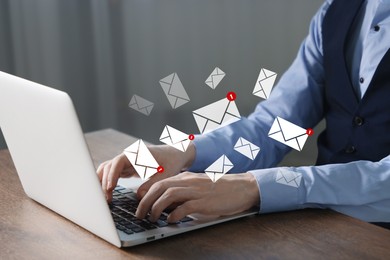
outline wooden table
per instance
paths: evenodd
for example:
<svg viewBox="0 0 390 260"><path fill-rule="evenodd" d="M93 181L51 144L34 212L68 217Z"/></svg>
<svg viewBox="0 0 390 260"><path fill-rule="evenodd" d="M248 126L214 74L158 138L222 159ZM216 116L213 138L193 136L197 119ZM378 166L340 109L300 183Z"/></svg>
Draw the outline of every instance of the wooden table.
<svg viewBox="0 0 390 260"><path fill-rule="evenodd" d="M104 241L28 198L24 193L9 154L8 150L0 150L0 259L191 259L352 259L390 259L390 231L329 210L305 210L248 217L130 248L119 249ZM126 135L109 129L86 134L87 141L89 145L96 165L105 160L109 159L120 152L136 139Z"/></svg>

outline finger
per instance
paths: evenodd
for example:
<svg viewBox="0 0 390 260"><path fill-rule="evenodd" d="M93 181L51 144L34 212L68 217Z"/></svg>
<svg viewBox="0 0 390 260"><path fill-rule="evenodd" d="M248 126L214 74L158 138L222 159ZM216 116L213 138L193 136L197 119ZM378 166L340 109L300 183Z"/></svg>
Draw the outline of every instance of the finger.
<svg viewBox="0 0 390 260"><path fill-rule="evenodd" d="M180 206L178 207L169 214L167 219L168 223L175 223L179 221L188 215L195 213L201 213L201 208L205 206L206 205L201 204L199 200L189 200L184 203Z"/></svg>
<svg viewBox="0 0 390 260"><path fill-rule="evenodd" d="M139 200L143 200L142 199L150 188L151 188L152 185L162 180L168 178L163 174L165 173L156 173L148 180L139 186L138 190L137 191L137 196Z"/></svg>
<svg viewBox="0 0 390 260"><path fill-rule="evenodd" d="M107 201L111 201L111 193L110 195L107 191L107 180L108 174L110 170L111 166L111 163L109 163L104 166L102 180L102 188L104 193L105 193Z"/></svg>
<svg viewBox="0 0 390 260"><path fill-rule="evenodd" d="M154 202L162 195L165 191L167 187L165 186L164 182L158 182L151 186L151 188L147 191L145 195L141 200L137 208L136 213L136 217L140 219L143 219L149 211Z"/></svg>
<svg viewBox="0 0 390 260"><path fill-rule="evenodd" d="M117 183L118 180L121 175L122 172L129 166L129 162L127 158L124 154L121 154L113 159L111 165L110 171L108 173L106 187L107 191L112 192L112 190L116 187Z"/></svg>
<svg viewBox="0 0 390 260"><path fill-rule="evenodd" d="M138 173L137 175L133 167L130 167L130 168L123 170L121 174L120 173L120 178L125 178L132 177L132 176L140 178L139 177Z"/></svg>
<svg viewBox="0 0 390 260"><path fill-rule="evenodd" d="M100 182L102 182L102 181L104 170L105 165L111 161L106 161L102 163L98 166L96 173L97 172L99 179Z"/></svg>
<svg viewBox="0 0 390 260"><path fill-rule="evenodd" d="M167 179L165 179L159 182L154 183L146 193L144 197L141 200L139 205L137 209L136 216L139 218L144 218L151 208L154 203L168 188L175 187L183 187L187 186L184 181L183 181L175 176Z"/></svg>
<svg viewBox="0 0 390 260"><path fill-rule="evenodd" d="M163 210L174 204L178 205L179 204L183 204L181 203L192 199L195 197L192 191L188 189L181 187L171 187L164 192L155 202L152 206L150 214L150 221L154 222L157 221L161 214Z"/></svg>

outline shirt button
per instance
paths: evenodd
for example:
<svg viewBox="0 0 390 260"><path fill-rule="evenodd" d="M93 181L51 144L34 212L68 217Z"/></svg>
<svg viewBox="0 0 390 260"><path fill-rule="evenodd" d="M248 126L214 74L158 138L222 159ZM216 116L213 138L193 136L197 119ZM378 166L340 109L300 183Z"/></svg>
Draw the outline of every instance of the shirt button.
<svg viewBox="0 0 390 260"><path fill-rule="evenodd" d="M374 29L377 33L380 29L380 26L379 25L375 25L374 28Z"/></svg>
<svg viewBox="0 0 390 260"><path fill-rule="evenodd" d="M358 126L359 126L363 125L364 121L363 118L362 118L358 116L357 115L354 119L354 124Z"/></svg>
<svg viewBox="0 0 390 260"><path fill-rule="evenodd" d="M356 148L353 146L349 146L345 149L345 153L350 154L354 153L355 151L356 153Z"/></svg>
<svg viewBox="0 0 390 260"><path fill-rule="evenodd" d="M359 80L360 83L364 83L364 78L362 76Z"/></svg>

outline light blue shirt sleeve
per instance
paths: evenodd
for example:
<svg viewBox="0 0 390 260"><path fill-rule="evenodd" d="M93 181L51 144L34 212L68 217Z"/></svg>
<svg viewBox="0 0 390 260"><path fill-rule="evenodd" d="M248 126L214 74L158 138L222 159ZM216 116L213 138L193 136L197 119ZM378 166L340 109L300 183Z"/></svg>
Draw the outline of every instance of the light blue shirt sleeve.
<svg viewBox="0 0 390 260"><path fill-rule="evenodd" d="M260 195L261 200L260 207L260 213L265 213L292 210L306 208L329 208L347 215L369 222L390 222L390 195L389 191L390 183L390 156L387 157L378 162L362 161L358 161L345 164L336 164L319 166L297 167L283 167L250 171L255 177L259 185Z"/></svg>
<svg viewBox="0 0 390 260"><path fill-rule="evenodd" d="M281 78L268 99L258 104L255 110L248 118L244 118L234 123L195 138L194 142L196 149L196 158L189 171L202 172L224 153L235 165L231 172L244 172L250 169L258 169L276 166L290 149L290 148L268 137L268 133L276 116L278 116L304 128L313 128L323 118L324 110L323 98L324 92L324 71L322 57L321 26L323 17L330 4L326 1L311 22L309 35L304 41L294 62ZM252 161L232 149L239 138L243 137L262 149L256 160Z"/></svg>
<svg viewBox="0 0 390 260"><path fill-rule="evenodd" d="M255 111L249 117L204 135L198 136L194 141L196 149L196 157L190 171L202 172L224 153L233 162L234 168L230 171L235 173L250 172L256 178L260 193L260 213L264 213L300 209L309 207L320 208L329 208L365 221L374 222L390 222L390 155L378 162L358 161L345 164L336 164L320 166L269 168L276 166L290 149L286 146L268 137L268 133L274 120L278 116L304 128L313 128L324 116L324 76L322 42L322 23L324 16L332 1L326 1L313 18L310 25L309 34L303 42L293 63L281 78L268 99L258 104ZM262 148L255 161L250 160L236 152L233 148L239 137L243 137ZM389 41L380 41L374 39L377 46L381 45L382 53L373 55L383 55L388 48L383 47ZM372 68L366 74L373 74L376 68ZM369 56L370 48L367 48L365 55ZM379 48L372 48L376 53ZM369 69L360 67L365 70Z"/></svg>

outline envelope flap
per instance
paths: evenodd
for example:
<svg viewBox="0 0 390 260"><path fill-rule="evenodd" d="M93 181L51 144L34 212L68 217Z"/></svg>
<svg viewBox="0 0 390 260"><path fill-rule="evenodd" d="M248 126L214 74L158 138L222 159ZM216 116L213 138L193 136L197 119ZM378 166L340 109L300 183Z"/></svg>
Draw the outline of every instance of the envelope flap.
<svg viewBox="0 0 390 260"><path fill-rule="evenodd" d="M229 171L233 166L233 165L226 155L223 155L219 158L211 165L204 171L208 172L221 173L225 173Z"/></svg>
<svg viewBox="0 0 390 260"><path fill-rule="evenodd" d="M175 78L176 73L173 73L169 75L160 80L160 83L165 83L169 85L171 85L173 82L174 76Z"/></svg>
<svg viewBox="0 0 390 260"><path fill-rule="evenodd" d="M240 114L237 106L235 102L234 101L230 101L228 105L227 111L226 112L233 115L237 117L240 117Z"/></svg>
<svg viewBox="0 0 390 260"><path fill-rule="evenodd" d="M240 137L236 143L235 147L248 146L246 145L252 146L253 144L244 138L242 137Z"/></svg>
<svg viewBox="0 0 390 260"><path fill-rule="evenodd" d="M243 138L242 137L243 141L242 142L244 146L249 146L251 150L251 151L258 150L261 148L259 147L258 146Z"/></svg>
<svg viewBox="0 0 390 260"><path fill-rule="evenodd" d="M228 108L230 101L225 98L220 100L203 107L193 111L193 113L219 123L221 122L224 116L224 115ZM234 110L234 107L230 109ZM236 110L238 111L237 107Z"/></svg>
<svg viewBox="0 0 390 260"><path fill-rule="evenodd" d="M298 137L298 136L305 135L307 130L298 126L279 117L277 117L278 122L281 130L285 139L286 140L287 140Z"/></svg>
<svg viewBox="0 0 390 260"><path fill-rule="evenodd" d="M264 76L265 77L261 79L263 79L273 76L274 76L278 75L274 72L263 68L261 71Z"/></svg>
<svg viewBox="0 0 390 260"><path fill-rule="evenodd" d="M177 74L175 72L174 75L170 90L169 89L169 94L177 97L185 99L189 99L189 97Z"/></svg>
<svg viewBox="0 0 390 260"><path fill-rule="evenodd" d="M221 75L222 76L226 74L219 68L217 66L212 73L213 76L217 75Z"/></svg>
<svg viewBox="0 0 390 260"><path fill-rule="evenodd" d="M246 139L241 137L242 144L245 145L250 145L251 147L252 143L247 140Z"/></svg>
<svg viewBox="0 0 390 260"><path fill-rule="evenodd" d="M145 108L151 106L155 105L151 102L139 96L135 95L134 94L134 98L135 102L137 105L139 109Z"/></svg>
<svg viewBox="0 0 390 260"><path fill-rule="evenodd" d="M139 144L141 140L138 140L123 150L130 153L134 153L137 154L138 152Z"/></svg>
<svg viewBox="0 0 390 260"><path fill-rule="evenodd" d="M280 174L279 178L283 178L287 181L285 182L290 182L297 178L298 176L299 178L299 175L294 173L294 172L289 171L285 171L281 172L280 170Z"/></svg>
<svg viewBox="0 0 390 260"><path fill-rule="evenodd" d="M159 166L159 165L147 147L142 140L140 140L138 150L138 155L135 163L141 165L149 167L158 168Z"/></svg>
<svg viewBox="0 0 390 260"><path fill-rule="evenodd" d="M160 138L161 139L169 138L170 136L168 129L168 126L165 126L161 135Z"/></svg>
<svg viewBox="0 0 390 260"><path fill-rule="evenodd" d="M167 131L168 131L171 138L173 144L188 140L188 135L172 127L168 126L167 127Z"/></svg>
<svg viewBox="0 0 390 260"><path fill-rule="evenodd" d="M204 171L209 172L218 172L222 173L223 171L223 165L224 159L224 155L219 158Z"/></svg>
<svg viewBox="0 0 390 260"><path fill-rule="evenodd" d="M285 170L282 169L277 172L276 181L278 183L279 183L293 187L297 188L299 187L301 183L302 175L301 173Z"/></svg>
<svg viewBox="0 0 390 260"><path fill-rule="evenodd" d="M243 143L243 139L244 141L245 139L244 140L241 136L237 141L234 147L236 147L234 148L240 147L244 145Z"/></svg>

